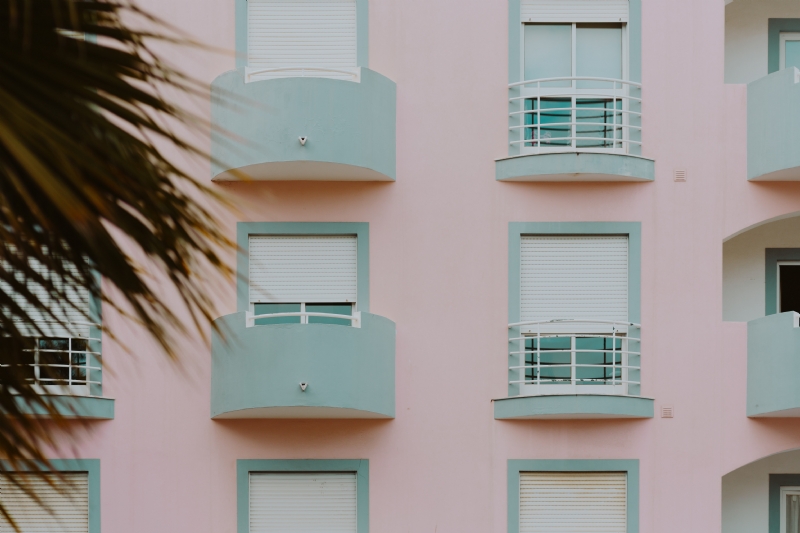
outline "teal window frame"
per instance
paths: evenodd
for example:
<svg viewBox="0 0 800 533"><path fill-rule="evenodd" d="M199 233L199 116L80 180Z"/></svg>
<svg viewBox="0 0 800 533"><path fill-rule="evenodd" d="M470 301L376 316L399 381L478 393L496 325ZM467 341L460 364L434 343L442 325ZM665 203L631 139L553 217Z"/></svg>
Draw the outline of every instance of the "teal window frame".
<svg viewBox="0 0 800 533"><path fill-rule="evenodd" d="M357 67L369 68L369 9L368 0L356 0L357 60ZM235 0L235 34L236 68L241 68L247 66L247 0Z"/></svg>
<svg viewBox="0 0 800 533"><path fill-rule="evenodd" d="M369 533L369 460L365 459L339 460L301 459L238 459L237 464L237 533L249 533L249 473L257 472L355 472L357 477L357 533Z"/></svg>
<svg viewBox="0 0 800 533"><path fill-rule="evenodd" d="M777 267L779 261L800 261L800 248L765 248L765 315L778 314L777 300L778 280Z"/></svg>
<svg viewBox="0 0 800 533"><path fill-rule="evenodd" d="M237 312L244 312L249 311L249 235L355 235L357 239L357 295L356 310L369 313L369 223L363 222L238 222L237 227L237 243L239 250L237 258Z"/></svg>
<svg viewBox="0 0 800 533"><path fill-rule="evenodd" d="M768 21L768 73L770 74L780 70L780 33L785 32L800 32L800 18L770 18Z"/></svg>
<svg viewBox="0 0 800 533"><path fill-rule="evenodd" d="M520 253L521 237L525 235L626 235L628 239L628 322L640 323L641 259L641 222L509 222L509 294L508 323L515 323L520 321Z"/></svg>
<svg viewBox="0 0 800 533"><path fill-rule="evenodd" d="M100 459L50 459L50 469L44 465L40 465L40 469L45 471L70 472L87 472L88 476L89 528L88 533L101 533L101 514L100 499L101 495L100 484ZM9 461L3 461L3 466L7 473L23 473L30 470L15 468Z"/></svg>
<svg viewBox="0 0 800 533"><path fill-rule="evenodd" d="M769 474L769 492L768 515L768 533L780 533L780 523L781 519L780 510L780 488L786 486L800 486L800 474Z"/></svg>
<svg viewBox="0 0 800 533"><path fill-rule="evenodd" d="M537 459L531 460L509 459L508 464L508 529L508 533L519 533L519 485L521 472L625 472L627 477L627 533L639 533L639 459L598 460L576 459L567 460Z"/></svg>

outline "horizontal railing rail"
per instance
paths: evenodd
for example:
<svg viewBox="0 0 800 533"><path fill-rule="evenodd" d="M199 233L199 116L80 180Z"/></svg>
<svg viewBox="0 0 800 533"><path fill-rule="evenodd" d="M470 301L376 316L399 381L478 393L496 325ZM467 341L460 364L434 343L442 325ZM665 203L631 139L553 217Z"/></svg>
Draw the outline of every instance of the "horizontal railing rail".
<svg viewBox="0 0 800 533"><path fill-rule="evenodd" d="M509 330L520 331L509 336L509 384L518 387L520 395L532 395L570 393L638 395L640 383L640 335L632 335L636 331L640 331L641 324L630 322L584 319L552 319L548 320L516 322L508 325Z"/></svg>
<svg viewBox="0 0 800 533"><path fill-rule="evenodd" d="M534 79L509 84L511 110L509 116L510 145L519 147L522 154L573 151L620 153L627 154L641 147L641 83L611 78L576 76ZM559 105L557 107L543 107L543 102ZM586 87L586 85L609 85L610 87Z"/></svg>
<svg viewBox="0 0 800 533"><path fill-rule="evenodd" d="M247 327L255 326L255 320L264 319L270 319L288 317L300 317L300 324L309 324L308 317L316 317L338 319L350 321L352 327L361 327L361 313L357 310L350 315L314 312L304 312L289 312L260 314L256 315L251 313L247 314Z"/></svg>
<svg viewBox="0 0 800 533"><path fill-rule="evenodd" d="M254 81L253 78L261 76L266 77L271 74L280 74L284 73L289 74L293 77L319 77L320 74L336 74L348 77L357 82L360 78L360 72L357 66L350 69L341 69L325 67L305 66L288 66L286 67L264 68L246 67L245 72L246 81Z"/></svg>

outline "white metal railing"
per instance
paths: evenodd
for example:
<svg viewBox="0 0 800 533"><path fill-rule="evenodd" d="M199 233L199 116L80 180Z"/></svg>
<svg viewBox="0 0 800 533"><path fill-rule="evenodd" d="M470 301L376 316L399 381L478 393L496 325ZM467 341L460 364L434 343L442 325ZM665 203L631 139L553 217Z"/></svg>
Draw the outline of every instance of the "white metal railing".
<svg viewBox="0 0 800 533"><path fill-rule="evenodd" d="M348 69L341 69L324 67L304 66L289 66L285 67L269 68L245 67L245 83L265 79L269 79L283 77L326 77L340 79L345 79L356 82L360 82L360 68L356 67Z"/></svg>
<svg viewBox="0 0 800 533"><path fill-rule="evenodd" d="M512 119L509 129L512 133L509 143L513 146L519 146L522 154L574 151L630 154L633 148L641 146L641 84L634 82L610 78L588 77L559 77L525 81L509 84L511 110L508 115Z"/></svg>
<svg viewBox="0 0 800 533"><path fill-rule="evenodd" d="M355 311L350 315L301 311L303 312L290 312L259 314L257 315L250 312L247 313L247 327L251 327L255 325L255 321L261 319L269 319L285 317L299 317L301 324L309 324L309 317L319 317L346 320L349 321L352 327L361 328L361 312Z"/></svg>
<svg viewBox="0 0 800 533"><path fill-rule="evenodd" d="M574 394L601 394L638 395L640 384L640 325L635 323L595 320L558 319L554 320L532 321L509 324L510 335L509 340L510 375L509 384L518 387L519 395Z"/></svg>
<svg viewBox="0 0 800 533"><path fill-rule="evenodd" d="M29 338L30 345L22 350L31 354L30 371L29 377L42 392L60 394L91 395L91 385L101 385L100 346L102 341L100 336L91 336L89 332L92 327L100 328L99 324L84 322L59 323L52 320L41 320L37 322L42 333L32 334ZM29 330L33 329L22 324L19 326Z"/></svg>

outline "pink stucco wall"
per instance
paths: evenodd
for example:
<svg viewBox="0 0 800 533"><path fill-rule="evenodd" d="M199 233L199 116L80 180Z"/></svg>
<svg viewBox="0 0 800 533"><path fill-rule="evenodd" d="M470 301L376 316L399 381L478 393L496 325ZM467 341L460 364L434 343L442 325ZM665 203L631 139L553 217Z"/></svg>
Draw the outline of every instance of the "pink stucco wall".
<svg viewBox="0 0 800 533"><path fill-rule="evenodd" d="M366 458L370 460L370 518L372 532L499 533L506 531L506 460L511 459L639 458L641 467L640 530L645 533L704 532L720 531L721 475L763 456L800 446L800 427L794 419L759 421L746 418L746 324L722 322L722 244L725 237L767 219L800 210L800 184L746 182L745 85L724 85L724 2L720 0L643 0L644 156L656 159L656 181L647 184L499 183L494 180L494 159L506 155L507 0L370 0L370 67L397 82L397 183L248 183L224 185L241 208L240 221L364 221L370 223L371 311L397 322L396 419L388 421L210 420L209 415L209 348L188 347L181 355L185 370L166 363L152 346L132 332L122 339L136 349L131 357L107 343L104 352L114 374L105 376L105 392L116 399L116 419L94 423L76 447L78 455L102 459L102 530L107 533L159 532L228 533L236 532L236 460L246 458ZM674 419L510 422L494 420L491 399L507 396L507 243L509 221L642 221L642 394L676 410ZM232 49L234 45L234 0L147 0L140 3L209 44ZM206 82L233 66L233 57L192 55L182 64ZM234 284L220 303L220 315L235 311ZM686 184L671 180L675 167L689 170ZM223 221L233 237L235 217Z"/></svg>

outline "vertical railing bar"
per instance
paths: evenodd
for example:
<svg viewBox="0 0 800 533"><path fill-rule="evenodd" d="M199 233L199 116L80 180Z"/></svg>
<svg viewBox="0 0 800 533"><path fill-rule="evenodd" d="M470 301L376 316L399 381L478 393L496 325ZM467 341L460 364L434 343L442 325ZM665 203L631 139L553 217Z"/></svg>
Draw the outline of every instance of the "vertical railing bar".
<svg viewBox="0 0 800 533"><path fill-rule="evenodd" d="M573 393L577 394L577 366L576 368L577 360L576 348L577 344L577 334L573 334L570 336L571 344L571 381Z"/></svg>
<svg viewBox="0 0 800 533"><path fill-rule="evenodd" d="M616 386L616 334L617 330L616 326L612 326L612 388Z"/></svg>
<svg viewBox="0 0 800 533"><path fill-rule="evenodd" d="M537 393L541 385L541 363L540 359L541 351L541 333L540 331L541 325L537 323L537 344L536 361L537 377L536 375Z"/></svg>

